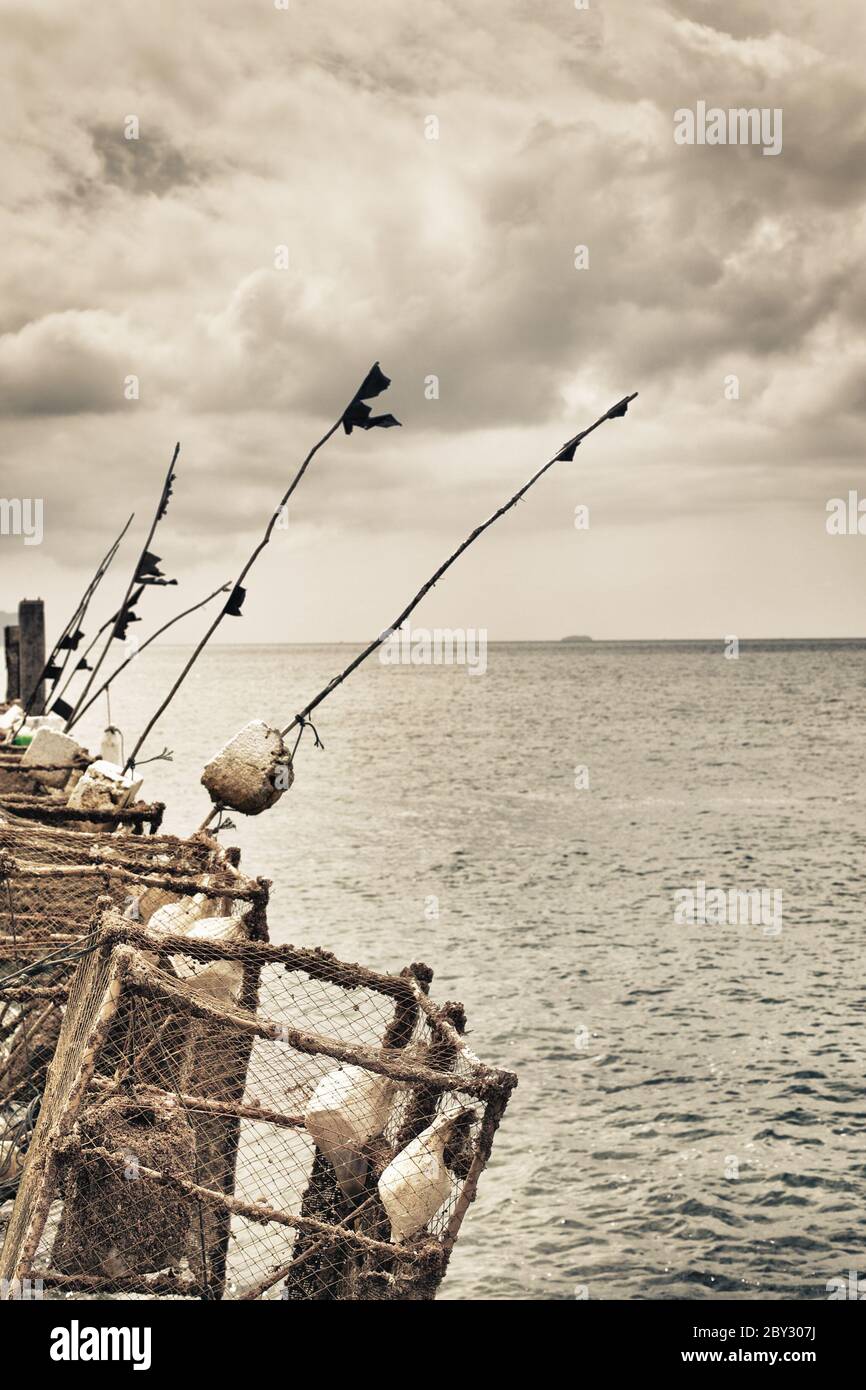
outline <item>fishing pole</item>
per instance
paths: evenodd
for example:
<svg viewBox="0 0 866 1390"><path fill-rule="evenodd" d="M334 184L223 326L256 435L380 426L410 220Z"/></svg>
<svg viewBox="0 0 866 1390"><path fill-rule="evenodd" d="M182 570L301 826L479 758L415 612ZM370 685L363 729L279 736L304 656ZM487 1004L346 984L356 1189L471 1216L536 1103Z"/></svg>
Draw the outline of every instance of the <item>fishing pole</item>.
<svg viewBox="0 0 866 1390"><path fill-rule="evenodd" d="M102 579L109 568L126 533L135 517L132 513L114 542L100 562L76 608L51 651L24 707L22 718L14 733L19 733L30 713L39 687L44 680L53 679L54 683L46 703L52 698L64 674L72 652L76 649L83 634L80 629L91 600ZM65 649L66 653L62 667L58 671L53 664L60 651Z"/></svg>
<svg viewBox="0 0 866 1390"><path fill-rule="evenodd" d="M246 595L243 582L261 552L269 542L278 517L282 514L310 464L315 456L342 424L347 435L355 428L365 429L398 426L400 422L392 415L373 416L366 402L384 392L390 384L390 380L381 370L377 361L371 369L343 412L309 451L286 490L277 508L270 517L263 536L254 549L240 572L227 601L203 636L165 698L146 726L126 762L125 771L134 768L136 755L142 747L157 721L171 702L213 634L226 616L240 617L242 604Z"/></svg>
<svg viewBox="0 0 866 1390"><path fill-rule="evenodd" d="M130 579L116 620L113 624L99 657L65 724L65 732L69 733L79 717L81 707L107 654L111 642L115 636L123 636L131 613L130 597L136 584L161 583L172 583L176 581L166 581L159 571L159 557L152 555L148 549L158 524L166 512L174 480L174 468L181 448L178 442L175 447L155 513L141 554Z"/></svg>
<svg viewBox="0 0 866 1390"><path fill-rule="evenodd" d="M102 579L112 564L122 541L134 518L132 513L108 552L99 565L79 604L78 610L61 635L46 664L46 673L50 670L55 657L61 649L66 649L66 654L62 668L56 675L49 699L54 694L64 674L69 660L84 634L80 629L91 601ZM82 669L79 664L75 669Z"/></svg>
<svg viewBox="0 0 866 1390"><path fill-rule="evenodd" d="M175 624L212 601L218 594L228 592L231 586L229 581L216 589L205 598L171 618L145 640L110 674L102 684L79 709L77 718L81 718L102 693L107 692L110 686L126 667L162 634Z"/></svg>
<svg viewBox="0 0 866 1390"><path fill-rule="evenodd" d="M423 598L467 548L503 515L518 503L529 490L557 461L573 461L574 454L581 441L607 420L624 416L630 403L638 396L636 392L625 397L587 428L572 438L521 487L509 500L471 533L425 583L388 629L375 639L339 674L332 679L294 718L281 732L283 738L299 725L302 733L312 711L403 624Z"/></svg>
<svg viewBox="0 0 866 1390"><path fill-rule="evenodd" d="M55 712L65 719L72 715L72 707L62 698L77 673L81 669L92 669L84 664L99 639L108 627L116 624L120 615L119 609L102 624L90 642L76 668L71 673L53 701L50 711ZM143 594L143 585L131 598L127 606L129 611L133 610Z"/></svg>

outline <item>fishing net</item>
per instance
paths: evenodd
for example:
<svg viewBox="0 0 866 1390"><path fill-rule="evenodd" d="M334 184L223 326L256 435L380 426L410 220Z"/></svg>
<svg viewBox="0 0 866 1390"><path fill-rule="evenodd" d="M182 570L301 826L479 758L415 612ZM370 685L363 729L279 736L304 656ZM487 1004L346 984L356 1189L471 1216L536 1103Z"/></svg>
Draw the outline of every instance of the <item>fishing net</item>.
<svg viewBox="0 0 866 1390"><path fill-rule="evenodd" d="M60 829L19 817L0 805L0 1214L5 1201L14 1195L48 1071L59 1038L70 978L81 958L88 927L98 910L113 904L127 919L143 923L168 917L179 930L186 930L204 915L221 918L242 915L244 909L266 902L267 885L246 880L237 871L238 853L203 835L187 842L171 836L139 836L123 828L113 833Z"/></svg>
<svg viewBox="0 0 866 1390"><path fill-rule="evenodd" d="M0 1262L0 1278L42 1281L43 1287L89 1294L316 1300L413 1299L434 1297L516 1078L483 1065L465 1046L460 1005L434 1006L427 994L432 972L417 964L396 975L380 974L317 950L272 945L263 940L264 902L235 900L230 917L201 919L188 931L132 922L104 903L77 967Z"/></svg>
<svg viewBox="0 0 866 1390"><path fill-rule="evenodd" d="M119 1297L278 1298L305 1300L433 1297L487 1157L515 1078L481 1064L465 1046L460 1005L433 1006L427 994L432 972L417 964L392 977L336 960L325 952L267 944L268 883L241 875L237 854L204 833L188 840L116 829L72 829L25 818L0 807L0 1113L5 1123L0 1154L0 1206L14 1197L0 1270L8 1281L40 1279L48 1291Z"/></svg>

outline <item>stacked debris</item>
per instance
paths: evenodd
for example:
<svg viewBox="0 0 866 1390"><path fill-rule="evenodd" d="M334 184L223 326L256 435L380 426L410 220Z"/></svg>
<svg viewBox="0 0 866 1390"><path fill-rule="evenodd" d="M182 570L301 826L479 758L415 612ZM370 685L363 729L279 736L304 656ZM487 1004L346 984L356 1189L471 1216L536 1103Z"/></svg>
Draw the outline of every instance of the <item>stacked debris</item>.
<svg viewBox="0 0 866 1390"><path fill-rule="evenodd" d="M161 824L164 808L160 802L150 804L135 800L143 783L117 763L104 758L94 759L76 740L63 732L57 715L27 717L14 741L0 742L0 807L21 817L60 827L73 824L84 830L114 829L123 826L140 835L146 829L154 834ZM8 740L14 724L5 732Z"/></svg>

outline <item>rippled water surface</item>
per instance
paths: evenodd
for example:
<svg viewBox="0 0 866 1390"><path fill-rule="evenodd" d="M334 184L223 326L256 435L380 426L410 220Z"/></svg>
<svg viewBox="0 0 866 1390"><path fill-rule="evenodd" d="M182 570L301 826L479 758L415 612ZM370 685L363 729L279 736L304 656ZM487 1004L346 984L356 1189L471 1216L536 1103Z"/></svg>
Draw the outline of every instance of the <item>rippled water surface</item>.
<svg viewBox="0 0 866 1390"><path fill-rule="evenodd" d="M271 935L388 969L422 959L435 969L433 993L466 1003L474 1049L486 1060L517 1070L520 1080L440 1298L563 1299L585 1286L591 1298L826 1297L826 1280L866 1268L864 925L862 882L866 853L866 646L743 646L738 660L725 660L721 645L517 644L492 646L483 678L455 668L365 666L324 704L318 724L326 751L303 740L295 785L276 808L222 837L243 847L245 867L273 879ZM146 768L145 793L168 801L167 830L190 832L209 805L198 779L204 760L249 717L283 723L354 654L351 647L216 648L206 653L144 753L174 748L175 761ZM675 926L674 892L700 881L710 886L781 890L784 922L778 936L751 925ZM186 654L177 647L145 653L114 699L114 720L134 734Z"/></svg>

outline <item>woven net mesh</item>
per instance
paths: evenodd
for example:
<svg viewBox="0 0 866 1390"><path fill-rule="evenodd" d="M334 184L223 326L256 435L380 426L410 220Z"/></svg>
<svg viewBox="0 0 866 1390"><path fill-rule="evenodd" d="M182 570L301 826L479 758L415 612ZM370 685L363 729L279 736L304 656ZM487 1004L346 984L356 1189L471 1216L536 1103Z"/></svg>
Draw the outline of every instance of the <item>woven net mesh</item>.
<svg viewBox="0 0 866 1390"><path fill-rule="evenodd" d="M0 1279L41 1282L49 1298L73 1290L80 1296L343 1300L433 1297L483 1168L515 1078L481 1063L463 1043L463 1008L430 1002L428 967L408 966L398 975L379 974L321 951L268 944L266 917L268 883L241 875L236 854L205 835L188 840L116 829L58 827L0 809L0 1110L6 1121L7 1187L0 1154L0 1203L14 1199L0 1261ZM23 1169L8 1172L13 1149Z"/></svg>

